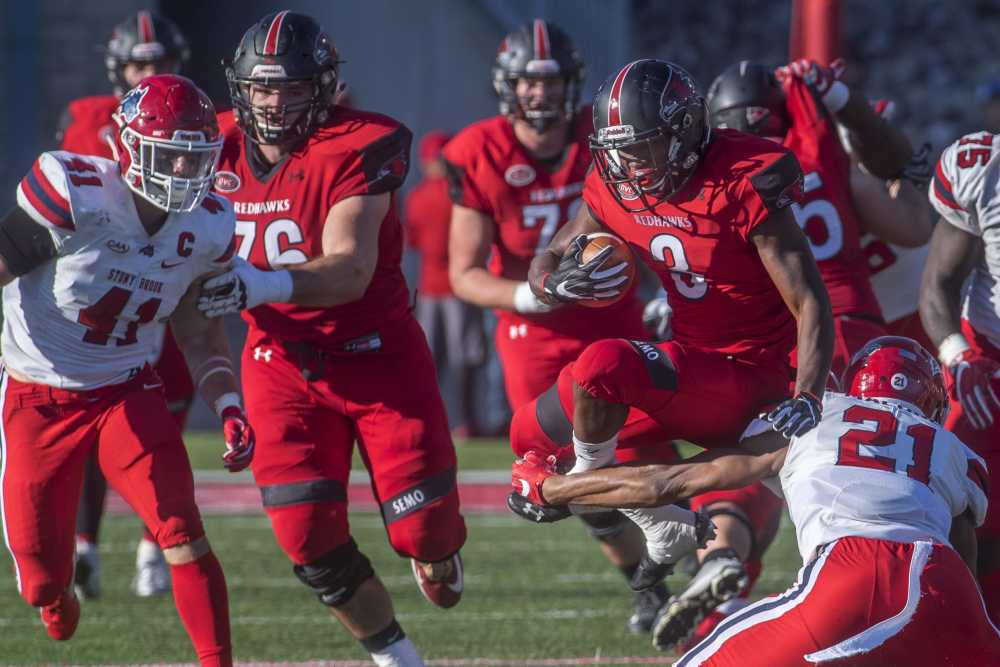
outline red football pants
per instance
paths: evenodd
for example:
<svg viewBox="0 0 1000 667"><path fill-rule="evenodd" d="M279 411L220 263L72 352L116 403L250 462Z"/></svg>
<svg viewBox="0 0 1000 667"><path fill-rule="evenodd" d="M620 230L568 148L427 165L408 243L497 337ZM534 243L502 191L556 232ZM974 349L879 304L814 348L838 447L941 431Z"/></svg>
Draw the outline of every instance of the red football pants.
<svg viewBox="0 0 1000 667"><path fill-rule="evenodd" d="M973 577L957 553L948 546L927 542L905 543L849 537L827 544L813 561L800 570L798 581L784 594L763 599L726 618L701 642L675 663L675 667L788 667L827 664L846 667L920 667L1000 665L1000 634L988 619Z"/></svg>
<svg viewBox="0 0 1000 667"><path fill-rule="evenodd" d="M187 418L195 393L194 383L185 358L172 334L171 328L167 326L160 356L153 368L163 381L165 397L170 411L174 416L182 432L185 427Z"/></svg>
<svg viewBox="0 0 1000 667"><path fill-rule="evenodd" d="M582 335L567 336L534 324L515 316L501 315L495 334L496 350L503 372L507 398L512 411L516 411L549 389L565 366L576 360L589 344L605 338L623 337L644 340L650 336L641 323L641 308L637 307L627 312L625 318L619 312L611 322L596 309L592 327L573 333Z"/></svg>
<svg viewBox="0 0 1000 667"><path fill-rule="evenodd" d="M2 402L2 516L4 531L13 558L20 594L32 607L50 604L71 583L74 557L74 524L86 460L94 450L101 469L111 486L129 503L164 549L193 541L205 535L195 502L192 472L179 429L167 409L159 379L148 368L131 381L90 391L74 392L15 380L4 371L0 395Z"/></svg>
<svg viewBox="0 0 1000 667"><path fill-rule="evenodd" d="M347 487L355 441L372 478L372 488L380 505L391 546L401 555L427 562L446 559L462 546L467 536L456 487L456 458L430 352L417 321L409 317L383 336L380 350L353 353L308 349L251 331L242 359L243 385L249 419L255 429L257 444L252 470L279 545L295 564L309 564L348 540ZM313 379L306 381L303 368Z"/></svg>

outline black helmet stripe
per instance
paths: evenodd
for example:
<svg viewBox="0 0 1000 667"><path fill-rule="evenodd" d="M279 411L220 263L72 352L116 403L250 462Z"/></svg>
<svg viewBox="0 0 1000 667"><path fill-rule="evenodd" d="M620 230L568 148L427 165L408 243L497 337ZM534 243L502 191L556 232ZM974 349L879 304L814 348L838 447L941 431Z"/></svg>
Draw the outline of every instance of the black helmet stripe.
<svg viewBox="0 0 1000 667"><path fill-rule="evenodd" d="M150 12L146 10L142 10L137 13L137 30L139 38L138 43L146 44L156 42L155 27Z"/></svg>
<svg viewBox="0 0 1000 667"><path fill-rule="evenodd" d="M285 17L288 13L288 10L283 10L274 17L268 30L262 55L277 55L277 48L282 25Z"/></svg>
<svg viewBox="0 0 1000 667"><path fill-rule="evenodd" d="M546 60L550 59L550 55L551 50L547 25L545 21L540 19L534 19L534 52L536 60Z"/></svg>
<svg viewBox="0 0 1000 667"><path fill-rule="evenodd" d="M608 127L622 125L621 118L621 93L625 79L632 68L638 61L633 61L620 70L613 83L609 97L608 110Z"/></svg>

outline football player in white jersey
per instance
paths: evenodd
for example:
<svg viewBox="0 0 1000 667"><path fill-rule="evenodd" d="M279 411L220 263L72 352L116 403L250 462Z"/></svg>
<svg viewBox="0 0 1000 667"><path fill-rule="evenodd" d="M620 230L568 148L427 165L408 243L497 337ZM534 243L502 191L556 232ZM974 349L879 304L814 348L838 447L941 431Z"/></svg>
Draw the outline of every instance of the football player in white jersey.
<svg viewBox="0 0 1000 667"><path fill-rule="evenodd" d="M0 408L2 412L0 498L4 536L13 557L20 595L40 610L48 635L59 641L72 637L81 612L73 588L74 522L85 462L94 451L105 477L146 522L171 568L175 602L202 666L232 666L226 584L220 564L209 547L194 498L192 474L179 429L169 413L159 378L151 368L164 325L169 320L202 396L222 418L227 449L222 462L231 472L245 468L252 458L254 439L243 410L221 321L202 318L187 290L203 276L227 268L235 251L233 209L225 199L209 193L222 143L211 100L189 80L172 74L146 78L123 98L116 112L118 161L60 151L42 154L17 188L17 207L0 221L0 284L4 285Z"/></svg>
<svg viewBox="0 0 1000 667"><path fill-rule="evenodd" d="M716 488L734 488L777 474L790 511L804 565L795 584L783 595L764 599L728 617L674 665L685 667L703 665L735 667L811 665L835 660L838 666L887 665L927 666L1000 664L1000 634L990 621L968 566L975 561L974 527L985 518L988 478L984 461L939 425L947 406L943 377L935 359L914 340L887 336L874 339L856 354L841 381L848 394L826 392L820 425L803 435L784 442L757 419L746 432L760 453L706 451L683 464L611 468L572 476L556 476L551 464L531 455L513 466L513 485L542 503L574 503L618 507L657 506Z"/></svg>
<svg viewBox="0 0 1000 667"><path fill-rule="evenodd" d="M1000 468L1000 300L1000 157L997 136L983 131L963 136L944 150L936 166L927 195L941 218L933 233L921 288L920 313L924 328L939 350L939 358L947 370L950 410L945 425L995 469ZM1000 483L990 490L991 509L978 533L978 578L993 622L1000 626Z"/></svg>

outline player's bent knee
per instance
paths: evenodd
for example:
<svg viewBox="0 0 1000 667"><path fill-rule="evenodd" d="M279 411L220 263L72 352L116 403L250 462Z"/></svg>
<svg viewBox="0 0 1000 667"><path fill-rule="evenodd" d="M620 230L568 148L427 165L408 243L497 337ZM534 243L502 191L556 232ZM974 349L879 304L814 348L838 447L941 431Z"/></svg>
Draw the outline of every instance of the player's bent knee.
<svg viewBox="0 0 1000 667"><path fill-rule="evenodd" d="M314 592L322 604L332 607L342 606L352 599L360 586L374 575L374 571L368 558L360 552L354 539L348 537L348 541L312 562L302 565L294 565L293 570L297 578Z"/></svg>
<svg viewBox="0 0 1000 667"><path fill-rule="evenodd" d="M677 374L672 362L664 351L649 343L619 339L603 339L589 345L575 362L572 371L572 380L586 393L596 398L619 404L636 404L651 390L675 390L677 386Z"/></svg>
<svg viewBox="0 0 1000 667"><path fill-rule="evenodd" d="M546 455L557 453L558 449L572 444L572 421L566 413L559 399L558 387L554 385L548 391L529 403L522 406L516 410L511 421L510 434L510 445L516 456L523 456L529 451L536 451Z"/></svg>
<svg viewBox="0 0 1000 667"><path fill-rule="evenodd" d="M459 501L457 488L453 487L442 496L423 507L398 518L393 518L390 512L383 509L390 544L397 554L424 562L437 562L447 559L462 547L466 538L466 527L459 509Z"/></svg>
<svg viewBox="0 0 1000 667"><path fill-rule="evenodd" d="M618 510L580 514L579 518L584 524L589 534L599 541L606 543L612 542L622 535L631 521Z"/></svg>

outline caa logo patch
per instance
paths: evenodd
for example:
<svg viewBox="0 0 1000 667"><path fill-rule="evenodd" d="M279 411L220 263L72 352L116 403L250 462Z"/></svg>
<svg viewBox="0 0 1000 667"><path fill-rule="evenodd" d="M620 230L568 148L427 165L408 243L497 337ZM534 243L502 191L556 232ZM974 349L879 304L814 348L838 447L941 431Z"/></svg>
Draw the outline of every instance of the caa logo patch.
<svg viewBox="0 0 1000 667"><path fill-rule="evenodd" d="M112 239L107 241L106 246L112 251L119 254L124 254L129 251L130 247L127 243L121 242Z"/></svg>
<svg viewBox="0 0 1000 667"><path fill-rule="evenodd" d="M217 191L225 193L229 193L237 191L241 186L241 181L238 175L229 171L218 171L214 180L214 186Z"/></svg>
<svg viewBox="0 0 1000 667"><path fill-rule="evenodd" d="M536 177L536 172L531 166L524 164L515 164L506 170L504 176L506 182L512 186L517 187L522 187L528 185L534 181Z"/></svg>

